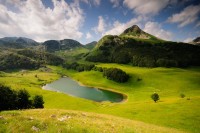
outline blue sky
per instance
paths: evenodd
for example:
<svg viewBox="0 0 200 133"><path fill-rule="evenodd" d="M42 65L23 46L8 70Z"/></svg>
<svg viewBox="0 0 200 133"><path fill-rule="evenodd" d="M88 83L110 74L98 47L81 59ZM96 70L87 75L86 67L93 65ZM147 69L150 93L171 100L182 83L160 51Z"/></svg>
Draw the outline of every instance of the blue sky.
<svg viewBox="0 0 200 133"><path fill-rule="evenodd" d="M173 41L183 41L187 42L199 36L200 36L200 1L196 0L0 0L0 37L11 36L21 36L31 38L40 42L51 39L55 39L56 40L68 38L75 39L79 41L83 44L93 41L97 41L106 34L118 35L124 31L127 28L135 24L139 26L143 30L160 38Z"/></svg>

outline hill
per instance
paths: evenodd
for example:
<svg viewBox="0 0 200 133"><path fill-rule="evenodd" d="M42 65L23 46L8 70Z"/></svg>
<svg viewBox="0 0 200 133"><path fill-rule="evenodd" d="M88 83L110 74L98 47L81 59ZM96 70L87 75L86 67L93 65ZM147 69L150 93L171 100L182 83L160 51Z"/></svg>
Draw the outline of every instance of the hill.
<svg viewBox="0 0 200 133"><path fill-rule="evenodd" d="M200 65L199 59L200 59L200 46L191 45L186 43L181 43L166 41L157 38L143 31L136 26L132 26L124 31L120 36L116 36L110 35L105 36L98 42L96 47L90 52L86 58L87 61L98 62L103 62L128 64L129 63L135 66L150 67L183 67L195 65L198 66Z"/></svg>
<svg viewBox="0 0 200 133"><path fill-rule="evenodd" d="M23 48L35 46L39 45L39 43L31 39L23 37L3 37L5 38L1 38L0 41L0 47L9 48Z"/></svg>
<svg viewBox="0 0 200 133"><path fill-rule="evenodd" d="M0 122L1 129L0 127L0 132L56 132L75 132L79 133L92 132L94 133L105 132L109 133L114 132L119 132L128 133L132 132L137 133L145 132L158 133L156 132L162 133L166 133L170 132L177 133L185 133L178 130L172 128L168 128L145 123L138 121L131 120L123 118L93 113L89 113L77 111L61 110L43 109L41 110L36 110L14 111L5 111L0 113L1 119L0 117L1 124ZM8 124L3 124L6 123Z"/></svg>
<svg viewBox="0 0 200 133"><path fill-rule="evenodd" d="M8 50L3 49L0 55L0 71L4 70L13 69L36 69L43 65L59 65L63 63L64 61L63 59L53 54L48 53L44 52L36 51L37 50L23 49L14 50L6 49Z"/></svg>
<svg viewBox="0 0 200 133"><path fill-rule="evenodd" d="M140 29L137 25L134 25L128 28L121 34L119 35L122 37L134 38L138 39L136 38L143 39L147 39L158 40L162 40L152 35L147 33Z"/></svg>
<svg viewBox="0 0 200 133"><path fill-rule="evenodd" d="M92 41L94 42L91 42L87 44L84 45L84 47L90 50L91 50L96 46L97 42L96 41Z"/></svg>
<svg viewBox="0 0 200 133"><path fill-rule="evenodd" d="M77 41L75 40L69 39L66 39L62 40L49 40L45 41L42 45L44 45L46 51L49 52L53 52L63 50L69 50L79 47L83 47L83 45Z"/></svg>

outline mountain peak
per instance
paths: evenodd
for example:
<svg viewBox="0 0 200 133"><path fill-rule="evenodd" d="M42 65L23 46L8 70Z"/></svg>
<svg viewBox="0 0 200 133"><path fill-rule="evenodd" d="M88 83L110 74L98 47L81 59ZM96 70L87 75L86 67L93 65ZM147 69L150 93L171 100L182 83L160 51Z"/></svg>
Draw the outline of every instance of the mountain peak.
<svg viewBox="0 0 200 133"><path fill-rule="evenodd" d="M200 37L198 37L193 40L194 41L189 42L190 44L199 45L200 47Z"/></svg>
<svg viewBox="0 0 200 133"><path fill-rule="evenodd" d="M125 34L130 33L141 34L143 31L136 25L134 25L126 29L123 33Z"/></svg>

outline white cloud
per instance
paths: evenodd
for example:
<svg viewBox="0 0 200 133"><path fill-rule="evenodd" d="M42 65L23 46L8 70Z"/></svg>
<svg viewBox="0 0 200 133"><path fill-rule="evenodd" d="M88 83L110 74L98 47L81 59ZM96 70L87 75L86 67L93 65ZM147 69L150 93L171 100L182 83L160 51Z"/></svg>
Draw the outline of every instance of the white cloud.
<svg viewBox="0 0 200 133"><path fill-rule="evenodd" d="M179 25L179 27L183 27L189 24L195 22L198 18L199 13L200 15L200 5L195 5L197 6L191 5L187 7L182 11L180 13L174 14L170 17L169 17L167 21L171 23L179 23L178 27Z"/></svg>
<svg viewBox="0 0 200 133"><path fill-rule="evenodd" d="M190 43L188 42L193 42L191 41L195 39L193 38L189 38L191 37L187 38L182 42Z"/></svg>
<svg viewBox="0 0 200 133"><path fill-rule="evenodd" d="M160 24L156 22L152 22L150 21L146 23L143 30L146 32L151 34L159 38L166 40L172 40L172 33L163 29L162 28Z"/></svg>
<svg viewBox="0 0 200 133"><path fill-rule="evenodd" d="M125 5L130 9L132 9L136 14L141 15L154 15L158 13L168 5L173 3L174 5L174 0L124 0L123 4L124 2L124 6Z"/></svg>
<svg viewBox="0 0 200 133"><path fill-rule="evenodd" d="M120 4L120 0L110 0L111 3L113 3L113 7L118 7Z"/></svg>
<svg viewBox="0 0 200 133"><path fill-rule="evenodd" d="M93 0L94 4L94 5L99 6L101 1L102 0Z"/></svg>
<svg viewBox="0 0 200 133"><path fill-rule="evenodd" d="M129 21L125 23L121 23L118 21L116 21L114 22L112 27L103 34L108 35L117 35L121 34L124 30L132 26L133 25L137 24L138 26L140 22L144 20L144 18L140 17L136 17L138 18L134 18Z"/></svg>
<svg viewBox="0 0 200 133"><path fill-rule="evenodd" d="M103 33L105 30L106 26L104 18L101 16L99 16L98 19L99 19L98 24L98 26L93 28L96 33Z"/></svg>
<svg viewBox="0 0 200 133"><path fill-rule="evenodd" d="M92 5L99 6L101 4L101 0L73 0L78 3L81 2L83 2L91 6Z"/></svg>
<svg viewBox="0 0 200 133"><path fill-rule="evenodd" d="M86 35L86 39L91 39L92 37L92 35L88 32Z"/></svg>
<svg viewBox="0 0 200 133"><path fill-rule="evenodd" d="M78 39L82 37L82 33L80 31L80 27L81 27L84 20L83 12L80 8L78 4L72 3L68 4L63 0L59 1L55 0L52 0L53 4L53 8L46 8L43 4L41 0L29 0L25 1L20 1L19 5L15 5L15 6L18 11L16 12L12 11L7 8L5 4L0 3L0 37L9 36L23 36L32 38L38 41L43 41L49 39L58 39L69 38ZM11 5L13 1L18 1L16 0L9 0Z"/></svg>

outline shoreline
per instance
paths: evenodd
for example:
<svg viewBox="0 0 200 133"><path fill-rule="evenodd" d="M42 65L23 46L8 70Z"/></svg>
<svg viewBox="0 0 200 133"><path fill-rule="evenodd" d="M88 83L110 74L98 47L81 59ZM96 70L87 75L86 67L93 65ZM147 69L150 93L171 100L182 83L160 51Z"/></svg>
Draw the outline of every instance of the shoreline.
<svg viewBox="0 0 200 133"><path fill-rule="evenodd" d="M92 88L103 90L109 91L119 94L123 96L123 100L119 102L112 102L115 103L124 103L128 101L128 96L127 95L123 93L112 89L101 87L96 86L96 87L83 84L82 82L76 80L69 76L65 76L67 77L61 77L64 78L69 78L76 82L81 86Z"/></svg>
<svg viewBox="0 0 200 133"><path fill-rule="evenodd" d="M56 80L59 80L61 78L69 78L74 81L78 83L78 85L91 88L92 90L92 88L102 90L108 91L122 95L122 100L118 102L110 102L113 103L124 103L128 101L128 96L127 95L122 93L118 91L115 91L115 90L102 87L95 86L97 87L86 85L84 84L79 81L76 80L69 76L62 76L64 77L60 77L60 78ZM50 90L48 89L43 88L48 84L50 83L48 83L42 86L43 91L44 90ZM100 103L105 102L103 101L101 102L97 102ZM58 91L53 91L56 92ZM54 82L53 80L52 82Z"/></svg>

